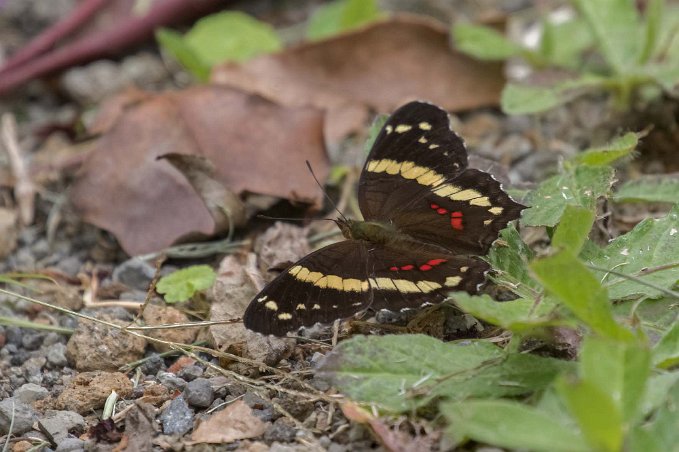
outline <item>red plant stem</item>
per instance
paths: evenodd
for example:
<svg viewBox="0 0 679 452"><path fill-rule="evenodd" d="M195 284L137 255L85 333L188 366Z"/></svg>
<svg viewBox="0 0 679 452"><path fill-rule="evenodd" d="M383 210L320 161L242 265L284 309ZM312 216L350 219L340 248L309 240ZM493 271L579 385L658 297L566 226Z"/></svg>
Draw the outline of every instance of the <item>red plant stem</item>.
<svg viewBox="0 0 679 452"><path fill-rule="evenodd" d="M4 63L0 68L0 75L16 67L21 65L54 47L58 41L67 36L73 32L101 9L107 2L107 0L83 0L68 16L50 27L18 51L8 59Z"/></svg>
<svg viewBox="0 0 679 452"><path fill-rule="evenodd" d="M140 17L132 16L115 24L105 31L91 33L66 46L47 53L13 69L0 74L0 94L4 94L31 80L77 64L82 64L97 59L114 55L127 47L151 38L156 28L163 25L170 25L194 19L223 6L226 2L222 0L162 0L154 2L152 9L145 15Z"/></svg>

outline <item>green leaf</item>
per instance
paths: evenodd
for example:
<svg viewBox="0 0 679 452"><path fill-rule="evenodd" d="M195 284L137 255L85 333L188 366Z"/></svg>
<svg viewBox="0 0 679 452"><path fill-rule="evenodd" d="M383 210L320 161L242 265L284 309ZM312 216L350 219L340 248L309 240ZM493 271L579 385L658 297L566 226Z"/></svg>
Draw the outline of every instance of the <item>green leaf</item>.
<svg viewBox="0 0 679 452"><path fill-rule="evenodd" d="M610 396L597 386L587 381L570 382L563 378L557 384L557 390L564 399L569 410L576 420L584 436L594 450L601 451L620 452L623 440L623 423L619 412Z"/></svg>
<svg viewBox="0 0 679 452"><path fill-rule="evenodd" d="M158 282L156 288L159 293L164 294L165 301L169 303L188 301L196 292L210 288L216 279L216 275L213 269L207 265L195 265L174 272L161 278Z"/></svg>
<svg viewBox="0 0 679 452"><path fill-rule="evenodd" d="M631 0L572 0L589 25L592 32L595 37L595 41L604 58L616 74L624 74L634 69L639 60L643 38L643 32L636 9L635 2Z"/></svg>
<svg viewBox="0 0 679 452"><path fill-rule="evenodd" d="M389 116L384 114L380 114L375 117L369 131L368 137L364 145L364 153L367 155L370 151L379 133L386 122Z"/></svg>
<svg viewBox="0 0 679 452"><path fill-rule="evenodd" d="M624 300L614 304L613 309L616 317L627 317L629 323L634 324L640 323L647 336L657 336L659 332L663 332L669 329L677 320L676 299L668 297L662 297L657 299L651 299L645 298L641 303L635 299Z"/></svg>
<svg viewBox="0 0 679 452"><path fill-rule="evenodd" d="M675 323L670 330L665 333L665 334L653 349L653 363L656 367L665 368L665 369L677 366L679 363L679 323Z"/></svg>
<svg viewBox="0 0 679 452"><path fill-rule="evenodd" d="M543 21L543 33L539 50L541 56L552 65L572 69L579 69L582 65L582 54L593 45L593 38L589 28L586 22L579 18L575 18L564 22L556 24L548 20Z"/></svg>
<svg viewBox="0 0 679 452"><path fill-rule="evenodd" d="M307 38L310 40L318 40L323 39L377 20L382 16L376 0L337 0L320 7L316 10L310 19L307 28Z"/></svg>
<svg viewBox="0 0 679 452"><path fill-rule="evenodd" d="M504 448L551 452L556 451L573 452L590 450L580 433L558 423L549 414L517 402L496 400L471 400L465 402L441 404L441 411L450 423L447 433L457 443L469 438L481 442Z"/></svg>
<svg viewBox="0 0 679 452"><path fill-rule="evenodd" d="M198 21L184 37L185 42L206 65L210 67L226 61L242 62L260 55L275 52L282 48L282 44L274 29L269 25L241 12L231 11L226 11L204 17Z"/></svg>
<svg viewBox="0 0 679 452"><path fill-rule="evenodd" d="M646 392L641 409L644 417L646 418L664 405L671 393L679 382L679 372L666 372L657 374L650 377L647 386Z"/></svg>
<svg viewBox="0 0 679 452"><path fill-rule="evenodd" d="M607 293L597 280L577 258L567 251L561 251L553 255L536 261L530 266L548 291L554 295L573 312L573 314L585 323L593 330L603 336L618 339L629 339L633 337L630 332L616 323L613 317Z"/></svg>
<svg viewBox="0 0 679 452"><path fill-rule="evenodd" d="M537 304L533 300L521 299L503 302L497 302L487 295L476 296L461 292L452 295L455 304L467 313L487 322L515 332L521 332L538 327L555 324L550 314L556 307L549 298Z"/></svg>
<svg viewBox="0 0 679 452"><path fill-rule="evenodd" d="M549 110L570 100L571 99L562 95L556 88L531 87L509 83L504 86L501 97L501 106L504 113L512 115L540 113Z"/></svg>
<svg viewBox="0 0 679 452"><path fill-rule="evenodd" d="M660 450L665 451L676 450L676 445L679 444L679 416L677 410L679 403L679 383L677 381L667 393L663 403L650 420L643 428L653 438L662 445ZM629 449L632 450L641 450L639 449Z"/></svg>
<svg viewBox="0 0 679 452"><path fill-rule="evenodd" d="M166 52L172 55L177 61L197 79L201 81L207 81L210 73L210 66L201 59L196 52L185 40L181 34L169 29L161 28L155 32L156 39Z"/></svg>
<svg viewBox="0 0 679 452"><path fill-rule="evenodd" d="M485 60L504 60L514 56L521 55L524 49L506 38L499 32L491 28L483 26L464 23L456 23L452 29L452 33L455 47L460 51L478 59Z"/></svg>
<svg viewBox="0 0 679 452"><path fill-rule="evenodd" d="M638 133L630 132L622 136L617 138L607 145L597 148L590 149L578 155L571 160L575 165L580 164L596 166L603 165L608 165L618 160L632 155L633 152L638 144L639 138Z"/></svg>
<svg viewBox="0 0 679 452"><path fill-rule="evenodd" d="M635 342L618 342L601 338L587 337L584 342L580 354L580 375L583 380L596 386L610 397L616 407L616 411L620 413L622 421L630 423L640 418L643 413L641 409L647 381L651 370L651 358L649 349L645 346Z"/></svg>
<svg viewBox="0 0 679 452"><path fill-rule="evenodd" d="M644 21L644 42L641 53L639 57L639 63L644 64L654 55L658 42L661 30L664 6L664 0L650 0L646 5L646 11Z"/></svg>
<svg viewBox="0 0 679 452"><path fill-rule="evenodd" d="M581 206L567 205L558 227L552 241L552 245L556 248L563 248L568 249L574 256L579 253L588 237L590 231L594 222L595 216L593 212L589 209Z"/></svg>
<svg viewBox="0 0 679 452"><path fill-rule="evenodd" d="M532 207L524 211L521 220L522 224L528 226L555 226L559 221L567 205L581 206L594 211L596 205L596 201L599 197L607 195L614 180L614 169L607 166L578 166L546 180L527 196L525 202Z"/></svg>
<svg viewBox="0 0 679 452"><path fill-rule="evenodd" d="M533 259L534 253L522 240L514 225L510 224L507 228L503 229L500 233L500 239L494 243L487 257L488 261L496 272L497 275L492 279L499 284L503 284L508 287L511 287L513 291L523 298L532 298L536 290L541 288L540 284L533 278L528 269L528 263Z"/></svg>
<svg viewBox="0 0 679 452"><path fill-rule="evenodd" d="M679 203L679 179L675 176L648 176L624 183L613 196L613 200L617 202L626 202L641 201L654 202Z"/></svg>
<svg viewBox="0 0 679 452"><path fill-rule="evenodd" d="M648 218L639 223L629 232L616 238L603 249L586 257L594 266L641 278L645 282L663 289L671 289L679 279L679 264L679 249L679 206L675 206L664 218L656 219ZM663 291L611 273L602 271L595 271L596 276L601 279L607 287L611 299L621 299L640 296L657 297L663 295Z"/></svg>
<svg viewBox="0 0 679 452"><path fill-rule="evenodd" d="M422 334L378 337L355 337L339 344L326 360L320 374L331 379L340 390L352 399L375 404L388 411L403 412L425 405L435 398L444 398L459 400L471 397L496 397L525 394L547 387L559 372L572 367L572 363L532 355L516 354L507 355L497 347L485 341L463 341L452 343L445 343Z"/></svg>

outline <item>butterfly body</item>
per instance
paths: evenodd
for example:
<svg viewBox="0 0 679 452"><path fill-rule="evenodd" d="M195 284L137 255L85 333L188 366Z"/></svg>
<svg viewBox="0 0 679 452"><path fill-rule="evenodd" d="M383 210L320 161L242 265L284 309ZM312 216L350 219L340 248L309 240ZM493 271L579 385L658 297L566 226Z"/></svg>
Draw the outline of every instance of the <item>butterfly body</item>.
<svg viewBox="0 0 679 452"><path fill-rule="evenodd" d="M510 221L517 218L524 207L511 199L492 176L479 170L467 168L467 154L463 142L450 128L447 113L434 105L422 102L410 102L393 113L378 135L365 163L359 183L359 205L366 221L339 219L336 223L347 240L327 246L303 258L272 281L251 302L244 316L245 327L266 334L283 335L300 327L347 317L368 308L398 310L444 301L450 291L463 290L472 293L484 282L489 265L477 257L486 253L502 228Z"/></svg>

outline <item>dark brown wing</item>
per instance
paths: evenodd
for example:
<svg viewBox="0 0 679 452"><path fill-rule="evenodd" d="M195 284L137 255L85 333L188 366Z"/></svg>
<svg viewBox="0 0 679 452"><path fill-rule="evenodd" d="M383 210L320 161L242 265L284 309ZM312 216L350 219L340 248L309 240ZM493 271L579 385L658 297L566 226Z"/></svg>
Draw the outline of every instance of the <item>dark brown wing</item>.
<svg viewBox="0 0 679 452"><path fill-rule="evenodd" d="M368 157L359 181L359 204L365 219L393 223L399 230L425 242L440 245L456 253L467 254L485 254L501 229L510 221L518 218L523 207L511 199L492 176L480 170L466 168L467 155L463 140L450 130L446 112L432 105L420 102L412 102L397 110L388 120L379 135Z"/></svg>
<svg viewBox="0 0 679 452"><path fill-rule="evenodd" d="M457 290L474 292L483 279L489 265L473 257L456 256L432 247L402 251L357 240L347 240L323 248L303 258L272 281L255 297L248 307L244 316L244 323L247 328L261 333L282 336L303 326L310 326L316 323L329 323L337 319L346 318L368 308L396 310L419 307L425 302L436 303L444 299L447 292Z"/></svg>

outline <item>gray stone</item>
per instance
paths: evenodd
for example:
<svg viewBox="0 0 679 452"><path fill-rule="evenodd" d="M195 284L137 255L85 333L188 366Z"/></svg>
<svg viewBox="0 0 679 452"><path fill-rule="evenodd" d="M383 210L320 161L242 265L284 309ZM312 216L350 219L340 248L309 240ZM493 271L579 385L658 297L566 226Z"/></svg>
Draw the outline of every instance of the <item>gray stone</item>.
<svg viewBox="0 0 679 452"><path fill-rule="evenodd" d="M8 326L5 333L6 339L7 344L13 344L17 346L22 345L22 339L23 333L20 327L13 326Z"/></svg>
<svg viewBox="0 0 679 452"><path fill-rule="evenodd" d="M54 332L49 332L45 337L43 341L43 347L45 347L53 345L59 343L65 343L67 339L62 335L58 333Z"/></svg>
<svg viewBox="0 0 679 452"><path fill-rule="evenodd" d="M191 430L193 426L194 411L188 406L182 395L173 400L163 412L160 417L163 428L163 433L167 435L175 435L182 436Z"/></svg>
<svg viewBox="0 0 679 452"><path fill-rule="evenodd" d="M19 388L14 391L13 397L27 404L31 404L36 401L46 398L49 394L49 391L45 388L39 385L31 383L28 383L23 385Z"/></svg>
<svg viewBox="0 0 679 452"><path fill-rule="evenodd" d="M0 401L0 434L7 434L13 417L14 421L12 429L12 433L16 435L20 435L32 429L32 425L36 418L36 414L31 406L13 397Z"/></svg>
<svg viewBox="0 0 679 452"><path fill-rule="evenodd" d="M202 378L197 378L187 384L184 392L184 396L189 405L202 408L209 407L214 398L214 392L208 379Z"/></svg>
<svg viewBox="0 0 679 452"><path fill-rule="evenodd" d="M286 418L280 418L267 428L263 436L264 441L271 443L275 441L286 442L290 442L295 440L296 430Z"/></svg>
<svg viewBox="0 0 679 452"><path fill-rule="evenodd" d="M191 381L203 376L204 371L202 367L197 365L190 365L183 368L179 371L177 375L181 378L187 381Z"/></svg>
<svg viewBox="0 0 679 452"><path fill-rule="evenodd" d="M84 418L78 413L71 411L65 411L47 410L45 414L39 421L42 431L52 436L57 444L69 437L69 433L79 434L83 432L86 424Z"/></svg>
<svg viewBox="0 0 679 452"><path fill-rule="evenodd" d="M144 361L140 367L142 372L146 375L156 375L160 370L164 368L164 361L162 357L157 354L153 354Z"/></svg>
<svg viewBox="0 0 679 452"><path fill-rule="evenodd" d="M23 375L29 383L42 384L43 375L42 370L46 363L46 358L43 356L32 356L22 364L22 369Z"/></svg>
<svg viewBox="0 0 679 452"><path fill-rule="evenodd" d="M138 258L132 258L117 266L112 273L113 280L124 284L129 287L140 290L146 290L155 274L155 270L154 266L145 261Z"/></svg>
<svg viewBox="0 0 679 452"><path fill-rule="evenodd" d="M80 270L82 266L82 261L78 258L74 256L68 256L58 261L57 266L61 271L70 276L76 276Z"/></svg>
<svg viewBox="0 0 679 452"><path fill-rule="evenodd" d="M71 438L66 438L61 441L56 448L55 452L77 452L85 450L85 441L74 437L69 437Z"/></svg>
<svg viewBox="0 0 679 452"><path fill-rule="evenodd" d="M66 345L62 343L56 343L49 347L46 356L47 362L53 367L61 368L67 366L68 362L65 355L66 351Z"/></svg>
<svg viewBox="0 0 679 452"><path fill-rule="evenodd" d="M170 391L177 390L183 391L187 384L187 382L181 378L178 377L174 374L169 372L159 371L157 375L158 381L169 389Z"/></svg>

